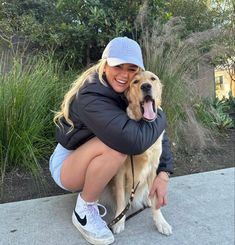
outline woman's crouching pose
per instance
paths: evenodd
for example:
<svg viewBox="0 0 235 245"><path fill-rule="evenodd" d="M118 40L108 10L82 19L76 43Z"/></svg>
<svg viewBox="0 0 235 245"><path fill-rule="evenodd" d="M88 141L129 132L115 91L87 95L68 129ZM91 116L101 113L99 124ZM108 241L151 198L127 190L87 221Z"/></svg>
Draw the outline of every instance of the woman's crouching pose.
<svg viewBox="0 0 235 245"><path fill-rule="evenodd" d="M57 184L63 189L71 191L80 191L72 217L73 223L87 241L93 244L110 244L114 242L114 236L99 213L97 200L108 183L118 171L125 161L128 155L141 154L155 142L164 130L166 125L166 119L164 113L160 110L157 111L158 115L156 120L150 123L143 120L137 121L131 119L126 115L127 102L124 93L133 78L140 70L144 70L141 50L138 44L133 40L126 37L119 37L111 40L104 50L102 58L98 63L87 70L76 80L71 88L65 96L61 106L61 111L56 114L54 120L57 126L56 138L58 143L50 159L50 169L52 176ZM152 194L157 195L159 207L165 205L167 201L167 181L169 174L173 172L172 157L169 147L169 143L165 141L163 145L163 150L155 180L152 185Z"/></svg>

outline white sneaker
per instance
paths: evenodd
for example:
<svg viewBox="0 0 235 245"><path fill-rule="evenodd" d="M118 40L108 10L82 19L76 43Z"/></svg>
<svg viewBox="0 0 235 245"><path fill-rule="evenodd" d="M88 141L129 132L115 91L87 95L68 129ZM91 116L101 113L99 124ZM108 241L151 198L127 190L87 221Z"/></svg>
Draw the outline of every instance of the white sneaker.
<svg viewBox="0 0 235 245"><path fill-rule="evenodd" d="M96 244L96 245L100 244L104 245L113 243L114 241L114 237L111 231L107 226L106 222L100 217L103 217L106 213L106 209L104 206L97 203L96 202L90 203L85 202L80 196L80 194L79 194L75 210L74 211L73 210L72 221L76 228L80 231L82 235L86 240L92 244ZM98 206L100 206L104 208L105 212L102 216L101 214L100 216Z"/></svg>

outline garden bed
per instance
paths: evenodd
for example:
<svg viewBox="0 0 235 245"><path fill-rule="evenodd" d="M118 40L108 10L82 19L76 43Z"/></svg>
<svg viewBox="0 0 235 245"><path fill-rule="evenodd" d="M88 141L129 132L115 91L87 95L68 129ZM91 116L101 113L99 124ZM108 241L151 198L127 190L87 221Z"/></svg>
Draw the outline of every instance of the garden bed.
<svg viewBox="0 0 235 245"><path fill-rule="evenodd" d="M223 136L217 137L216 142L218 146L217 148L213 148L208 146L206 150L200 151L197 150L193 151L189 154L177 152L174 152L175 171L173 176L177 176L190 174L208 171L225 168L234 167L235 161L235 154L234 150L235 142L235 129L228 130ZM49 171L47 162L43 162L42 167L43 171L41 176L40 181L35 179L31 174L23 172L18 169L15 169L9 173L6 174L3 185L1 187L1 194L0 203L3 203L17 201L43 197L57 195L68 193L60 188L54 183Z"/></svg>

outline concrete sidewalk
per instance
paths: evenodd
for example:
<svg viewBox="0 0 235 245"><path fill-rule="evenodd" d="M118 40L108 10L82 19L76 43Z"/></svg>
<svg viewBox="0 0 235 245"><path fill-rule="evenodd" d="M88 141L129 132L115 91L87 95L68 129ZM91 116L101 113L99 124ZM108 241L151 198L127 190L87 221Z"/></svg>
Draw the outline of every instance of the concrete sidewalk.
<svg viewBox="0 0 235 245"><path fill-rule="evenodd" d="M126 231L114 236L116 240L115 244L126 245L164 245L168 244L175 245L234 245L234 168L230 168L221 170L172 178L169 191L169 204L162 211L166 219L173 228L173 235L167 237L158 233L154 226L151 215L151 209L146 209L126 222ZM71 221L71 215L77 195L71 194L10 203L0 204L0 217L1 221L0 230L0 245L27 245L31 244L36 245L42 245L46 244L51 245L80 245L87 244L73 225Z"/></svg>

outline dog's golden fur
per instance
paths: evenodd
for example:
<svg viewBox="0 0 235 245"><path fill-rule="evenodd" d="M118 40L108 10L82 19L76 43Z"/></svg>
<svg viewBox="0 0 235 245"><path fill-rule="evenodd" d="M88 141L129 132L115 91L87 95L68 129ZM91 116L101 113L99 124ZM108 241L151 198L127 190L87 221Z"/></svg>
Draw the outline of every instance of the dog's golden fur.
<svg viewBox="0 0 235 245"><path fill-rule="evenodd" d="M152 201L148 197L149 192L156 174L162 149L162 141L163 133L154 144L146 151L142 154L133 156L135 176L135 185L140 182L135 195L134 202L147 206L152 206L153 218L158 229L162 233L167 235L171 234L171 228L162 215L160 209L156 211L156 197ZM139 121L143 116L143 108L141 108L146 94L143 90L143 86L148 86L148 90L151 95L156 110L160 107L161 103L162 85L158 77L150 72L147 71L138 73L130 84L130 87L126 93L129 104L127 109L127 113L130 118ZM116 203L116 217L125 208L127 199L128 199L131 192L133 178L131 168L130 156L128 157L125 163L118 173L109 184L112 189ZM121 220L112 227L114 233L118 233L125 229L125 215Z"/></svg>

